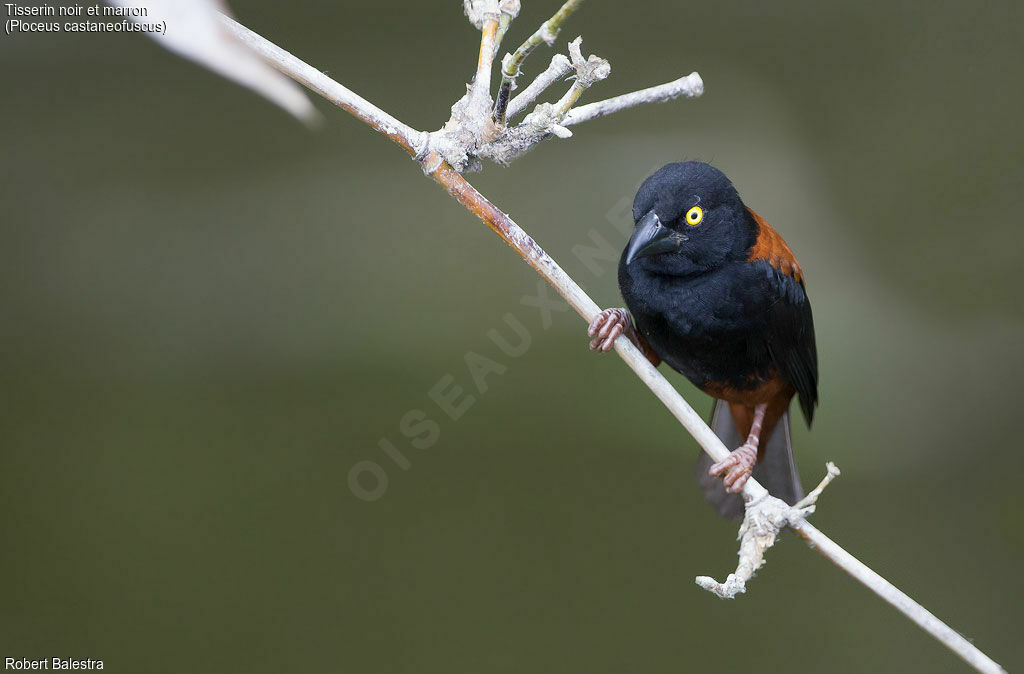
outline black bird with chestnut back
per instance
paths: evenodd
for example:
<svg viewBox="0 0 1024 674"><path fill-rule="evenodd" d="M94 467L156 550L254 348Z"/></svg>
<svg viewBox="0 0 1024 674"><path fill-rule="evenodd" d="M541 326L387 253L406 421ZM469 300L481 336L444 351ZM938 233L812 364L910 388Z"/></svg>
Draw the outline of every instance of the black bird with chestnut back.
<svg viewBox="0 0 1024 674"><path fill-rule="evenodd" d="M619 263L619 286L628 309L607 309L597 316L589 328L592 350L609 351L618 335L625 334L656 366L663 360L716 400L712 416L712 427L727 446L737 448L723 461L714 465L703 453L697 474L706 498L725 516L740 517L744 506L738 494L751 474L773 494L792 504L803 495L792 455L788 409L795 394L809 426L817 403L818 368L812 315L800 267L784 239L755 212L746 207L730 180L717 169L703 162L679 162L662 167L642 184L634 200L633 213L636 227Z"/></svg>

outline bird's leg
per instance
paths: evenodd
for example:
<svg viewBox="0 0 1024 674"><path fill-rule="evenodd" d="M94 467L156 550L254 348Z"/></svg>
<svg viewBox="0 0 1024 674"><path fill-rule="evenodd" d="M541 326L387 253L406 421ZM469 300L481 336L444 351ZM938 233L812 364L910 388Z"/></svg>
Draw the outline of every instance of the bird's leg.
<svg viewBox="0 0 1024 674"><path fill-rule="evenodd" d="M767 404L760 404L755 407L753 419L748 437L744 444L730 453L726 459L711 466L708 473L712 476L718 476L724 473L723 482L727 492L732 493L739 493L748 479L757 460L759 441Z"/></svg>
<svg viewBox="0 0 1024 674"><path fill-rule="evenodd" d="M592 321L588 329L588 336L593 338L589 345L590 350L601 352L607 352L611 350L617 337L623 334L632 342L656 368L661 362L661 358L656 354L647 341L635 328L629 312L624 308L611 308L601 311Z"/></svg>

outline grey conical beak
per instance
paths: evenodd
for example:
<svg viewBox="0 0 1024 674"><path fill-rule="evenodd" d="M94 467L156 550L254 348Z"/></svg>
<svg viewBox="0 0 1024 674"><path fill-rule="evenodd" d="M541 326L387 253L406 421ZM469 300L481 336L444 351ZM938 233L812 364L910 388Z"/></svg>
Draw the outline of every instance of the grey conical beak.
<svg viewBox="0 0 1024 674"><path fill-rule="evenodd" d="M680 237L672 230L662 225L657 214L652 210L645 215L637 224L636 228L628 243L625 260L626 265L639 258L666 252L673 252L679 250Z"/></svg>

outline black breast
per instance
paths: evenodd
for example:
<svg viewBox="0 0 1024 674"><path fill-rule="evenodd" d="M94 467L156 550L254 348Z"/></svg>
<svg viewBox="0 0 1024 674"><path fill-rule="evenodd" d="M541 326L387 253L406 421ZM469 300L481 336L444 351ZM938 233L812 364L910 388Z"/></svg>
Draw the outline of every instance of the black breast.
<svg viewBox="0 0 1024 674"><path fill-rule="evenodd" d="M701 388L710 382L740 390L753 388L776 373L767 338L766 307L777 300L759 279L751 276L749 263L734 263L700 275L680 277L653 274L636 265L620 269L620 289L640 331L663 360Z"/></svg>

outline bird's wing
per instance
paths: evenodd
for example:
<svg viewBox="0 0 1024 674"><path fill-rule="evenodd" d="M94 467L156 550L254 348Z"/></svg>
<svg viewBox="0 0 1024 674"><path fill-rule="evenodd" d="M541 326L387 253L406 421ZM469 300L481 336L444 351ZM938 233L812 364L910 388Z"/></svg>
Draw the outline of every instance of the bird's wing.
<svg viewBox="0 0 1024 674"><path fill-rule="evenodd" d="M766 296L771 298L766 310L767 336L768 346L774 365L796 388L804 416L810 426L818 397L817 386L818 374L817 355L812 313L805 289L803 273L792 251L779 234L758 214L748 208L759 228L757 240L751 250L748 262L757 268L765 285Z"/></svg>
<svg viewBox="0 0 1024 674"><path fill-rule="evenodd" d="M781 272L763 260L748 263L755 267L767 301L762 308L764 336L772 363L781 375L793 384L799 396L801 408L809 426L812 421L818 398L817 386L818 376L817 354L812 312L803 284L791 276Z"/></svg>

